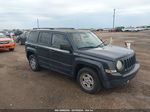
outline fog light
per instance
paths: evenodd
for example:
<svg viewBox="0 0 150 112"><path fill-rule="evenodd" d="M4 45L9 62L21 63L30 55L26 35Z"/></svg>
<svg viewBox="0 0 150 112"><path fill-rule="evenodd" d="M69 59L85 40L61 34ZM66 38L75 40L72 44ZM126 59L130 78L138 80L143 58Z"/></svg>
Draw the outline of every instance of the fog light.
<svg viewBox="0 0 150 112"><path fill-rule="evenodd" d="M110 73L118 72L115 70L105 69L105 72Z"/></svg>

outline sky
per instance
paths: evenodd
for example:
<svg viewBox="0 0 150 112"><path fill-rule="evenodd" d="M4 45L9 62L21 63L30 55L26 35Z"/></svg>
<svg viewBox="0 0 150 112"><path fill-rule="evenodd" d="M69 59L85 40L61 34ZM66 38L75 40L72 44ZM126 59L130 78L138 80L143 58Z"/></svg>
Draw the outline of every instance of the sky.
<svg viewBox="0 0 150 112"><path fill-rule="evenodd" d="M116 9L116 17L115 26L133 26L150 25L150 0L4 0L0 0L0 29L14 29L23 28L21 29L32 28L37 27L37 19L38 17L40 27L59 27L80 28L112 28L113 14L113 9Z"/></svg>

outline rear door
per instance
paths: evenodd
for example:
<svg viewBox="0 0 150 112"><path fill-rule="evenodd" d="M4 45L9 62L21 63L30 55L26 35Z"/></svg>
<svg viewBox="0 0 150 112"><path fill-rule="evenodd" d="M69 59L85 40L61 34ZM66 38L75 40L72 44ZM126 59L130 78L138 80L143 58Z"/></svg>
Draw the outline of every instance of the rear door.
<svg viewBox="0 0 150 112"><path fill-rule="evenodd" d="M39 64L44 67L49 68L49 49L51 37L51 32L41 31L43 32L40 32L38 40L38 49L37 47L38 58Z"/></svg>
<svg viewBox="0 0 150 112"><path fill-rule="evenodd" d="M51 46L51 50L49 50L50 53L51 65L52 68L64 73L71 75L72 73L71 74L73 62L73 54L66 50L62 50L60 47L60 45L70 45L71 47L69 40L68 42L67 35L64 33L53 33L52 35Z"/></svg>

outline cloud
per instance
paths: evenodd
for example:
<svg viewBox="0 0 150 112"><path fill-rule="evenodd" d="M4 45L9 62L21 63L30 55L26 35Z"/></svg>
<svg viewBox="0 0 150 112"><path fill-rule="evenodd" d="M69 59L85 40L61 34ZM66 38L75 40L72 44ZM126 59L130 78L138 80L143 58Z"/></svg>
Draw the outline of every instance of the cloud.
<svg viewBox="0 0 150 112"><path fill-rule="evenodd" d="M150 5L146 5L144 6L137 6L139 7L135 6L137 7L132 7L128 9L127 8L125 9L119 9L118 12L119 14L124 15L130 15L134 14L139 15L146 14L150 14Z"/></svg>
<svg viewBox="0 0 150 112"><path fill-rule="evenodd" d="M6 1L0 0L0 24L1 28L13 28L17 27L24 28L29 28L36 27L36 19L39 18L41 26L51 25L50 27L56 26L57 27L62 26L67 27L65 26L79 27L111 27L113 9L116 8L116 15L123 19L125 18L129 20L130 18L131 17L136 19L136 25L139 25L137 17L141 16L145 17L143 19L145 20L144 24L150 24L148 20L149 19L145 19L150 17L150 1L148 0L4 0ZM129 22L132 25L130 22L126 21L127 22L123 24L128 26ZM95 22L100 22L99 26ZM116 24L118 25L121 23L119 22Z"/></svg>

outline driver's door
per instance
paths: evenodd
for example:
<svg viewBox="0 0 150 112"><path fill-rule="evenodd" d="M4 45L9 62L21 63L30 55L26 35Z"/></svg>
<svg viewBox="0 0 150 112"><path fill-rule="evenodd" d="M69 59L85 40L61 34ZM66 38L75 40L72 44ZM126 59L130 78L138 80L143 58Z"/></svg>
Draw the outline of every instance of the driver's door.
<svg viewBox="0 0 150 112"><path fill-rule="evenodd" d="M51 49L49 50L51 63L50 63L51 68L59 71L70 75L72 74L71 71L72 71L73 59L73 54L66 50L62 50L60 46L63 45L70 45L70 44L67 38L67 35L63 33L53 33L52 36L51 45Z"/></svg>

